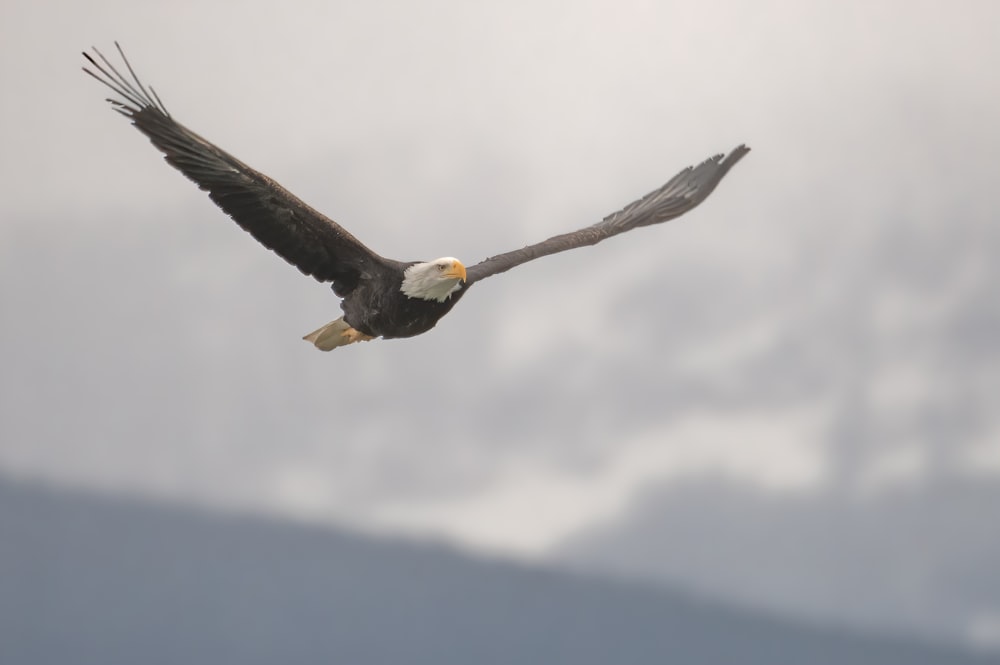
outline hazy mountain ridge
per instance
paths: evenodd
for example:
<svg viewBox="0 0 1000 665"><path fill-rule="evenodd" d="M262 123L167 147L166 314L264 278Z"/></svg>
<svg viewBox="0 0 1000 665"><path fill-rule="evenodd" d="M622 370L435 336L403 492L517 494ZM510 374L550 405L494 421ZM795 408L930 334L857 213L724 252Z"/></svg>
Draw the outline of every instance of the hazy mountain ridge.
<svg viewBox="0 0 1000 665"><path fill-rule="evenodd" d="M1000 553L1000 534L995 527L996 506L1000 506L1000 486L990 476L964 477L939 471L937 476L862 496L850 486L797 494L769 493L722 478L702 478L649 489L638 498L627 519L570 538L554 551L555 558L589 570L686 587L750 607L766 607L782 616L821 617L870 630L919 635L944 642L969 641L978 614L992 616L1000 605L1000 577L996 574ZM984 636L980 645L995 647L997 639Z"/></svg>
<svg viewBox="0 0 1000 665"><path fill-rule="evenodd" d="M693 598L503 562L476 559L436 546L421 545L242 516L220 516L127 500L40 489L0 479L0 661L7 663L319 663L776 663L975 663L996 662L948 650L794 625L701 602Z"/></svg>

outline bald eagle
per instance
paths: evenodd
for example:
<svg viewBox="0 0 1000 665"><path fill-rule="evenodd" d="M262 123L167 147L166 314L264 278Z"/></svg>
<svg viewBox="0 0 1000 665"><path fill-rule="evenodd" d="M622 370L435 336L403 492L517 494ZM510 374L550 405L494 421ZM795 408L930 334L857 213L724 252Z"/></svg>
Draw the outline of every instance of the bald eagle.
<svg viewBox="0 0 1000 665"><path fill-rule="evenodd" d="M429 331L476 282L537 258L595 243L638 227L661 223L686 213L704 201L734 164L750 151L741 144L726 156L716 155L697 166L684 169L663 186L588 227L489 258L467 269L457 258L445 257L430 261L398 261L379 256L341 226L304 203L273 180L255 170L175 121L152 88L144 87L116 41L115 45L130 76L125 76L96 49L83 55L94 69L82 68L122 98L107 100L163 153L166 161L199 186L226 213L257 240L310 277L330 284L341 301L343 316L303 337L324 352L359 341L410 337Z"/></svg>

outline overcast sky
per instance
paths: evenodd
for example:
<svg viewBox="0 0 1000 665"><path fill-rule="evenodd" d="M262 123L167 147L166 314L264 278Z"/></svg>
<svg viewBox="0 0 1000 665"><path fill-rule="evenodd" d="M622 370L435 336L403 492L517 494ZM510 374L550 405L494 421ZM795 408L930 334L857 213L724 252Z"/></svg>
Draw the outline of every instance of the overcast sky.
<svg viewBox="0 0 1000 665"><path fill-rule="evenodd" d="M559 2L143 3L7 2L2 5L0 200L0 473L379 529L402 529L480 547L676 582L762 604L1000 645L1000 588L975 583L1000 576L1000 535L983 535L1000 505L1000 249L996 179L1000 5L989 2L855 2ZM111 56L115 38L178 120L274 178L384 255L405 260L455 255L467 263L596 221L665 181L681 168L746 141L753 149L702 207L680 220L527 265L483 283L428 335L319 353L299 337L340 314L333 294L258 246L104 103L107 92L80 71L82 49L95 45ZM901 558L925 562L916 580L888 586L874 617L824 589L790 583L785 569L750 566L728 586L697 556L637 561L635 547L671 541L680 510L705 528L684 534L690 551L712 551L735 519L781 538L808 522L829 524L845 556L803 557L796 574L827 579L831 566L895 566ZM890 536L895 519L920 514L944 484L970 499L948 502L909 549ZM933 555L944 530L960 555ZM858 526L867 508L877 506L880 529ZM735 494L748 515L716 508ZM948 566L961 568L972 581L957 585Z"/></svg>

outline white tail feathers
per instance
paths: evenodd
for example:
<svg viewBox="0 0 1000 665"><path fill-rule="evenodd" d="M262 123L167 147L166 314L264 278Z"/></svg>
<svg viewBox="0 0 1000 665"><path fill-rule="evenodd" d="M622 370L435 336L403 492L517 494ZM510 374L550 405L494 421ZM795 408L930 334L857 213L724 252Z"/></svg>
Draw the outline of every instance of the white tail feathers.
<svg viewBox="0 0 1000 665"><path fill-rule="evenodd" d="M338 347L361 341L368 341L374 338L351 327L344 319L340 318L303 337L303 339L310 342L323 351L329 351Z"/></svg>

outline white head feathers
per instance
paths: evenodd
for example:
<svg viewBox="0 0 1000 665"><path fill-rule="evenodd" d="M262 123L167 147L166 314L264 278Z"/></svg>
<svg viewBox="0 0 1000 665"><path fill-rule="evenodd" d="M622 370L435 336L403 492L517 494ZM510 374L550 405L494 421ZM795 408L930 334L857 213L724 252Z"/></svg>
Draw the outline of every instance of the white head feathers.
<svg viewBox="0 0 1000 665"><path fill-rule="evenodd" d="M466 269L461 262L453 257L443 257L430 262L417 263L405 269L401 290L407 297L444 302L457 290L461 288L461 284L466 278Z"/></svg>

